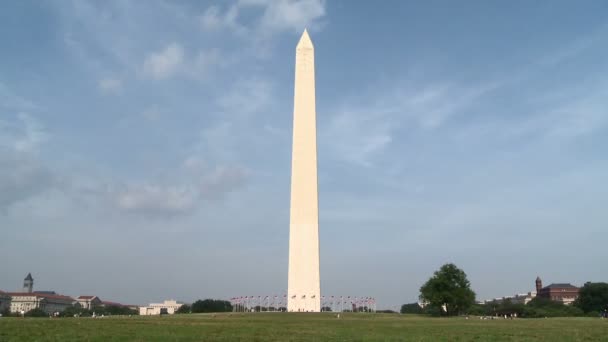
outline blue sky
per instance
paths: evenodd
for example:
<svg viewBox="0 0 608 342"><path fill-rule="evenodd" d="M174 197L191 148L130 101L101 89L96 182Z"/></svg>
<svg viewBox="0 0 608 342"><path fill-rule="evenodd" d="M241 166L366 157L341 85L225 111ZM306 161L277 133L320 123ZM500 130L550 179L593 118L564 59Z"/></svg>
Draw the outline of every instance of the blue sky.
<svg viewBox="0 0 608 342"><path fill-rule="evenodd" d="M316 51L322 293L377 297L382 308L416 300L420 285L446 261L465 269L480 300L532 290L537 274L547 283L605 281L608 233L608 4L604 1L562 2L557 1L381 2L330 1L244 0L213 3L198 1L13 1L0 4L0 229L1 290L17 290L28 271L33 273L37 290L52 289L69 295L94 294L108 300L142 304L168 298L189 301L199 298L283 293L287 285L287 260L291 130L295 44L304 28L308 26Z"/></svg>

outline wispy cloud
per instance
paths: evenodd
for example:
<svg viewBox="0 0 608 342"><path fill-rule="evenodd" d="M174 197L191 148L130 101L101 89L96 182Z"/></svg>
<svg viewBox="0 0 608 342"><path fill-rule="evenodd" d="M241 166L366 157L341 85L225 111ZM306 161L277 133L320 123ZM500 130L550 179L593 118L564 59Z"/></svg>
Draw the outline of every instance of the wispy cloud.
<svg viewBox="0 0 608 342"><path fill-rule="evenodd" d="M217 167L211 170L204 170L199 163L188 162L183 165L190 169L195 168L196 174L190 172L188 178L181 177L179 184L146 183L132 183L110 189L109 194L117 208L126 212L134 213L150 217L166 216L170 217L192 213L205 201L217 199L245 184L247 177L247 171L239 167Z"/></svg>
<svg viewBox="0 0 608 342"><path fill-rule="evenodd" d="M25 112L19 112L14 116L14 120L4 120L0 119L0 145L12 151L19 153L30 153L36 151L40 145L49 139L49 134L42 124L36 118Z"/></svg>
<svg viewBox="0 0 608 342"><path fill-rule="evenodd" d="M200 22L204 30L215 31L226 29L233 31L240 34L245 33L247 29L237 22L237 18L239 10L239 6L234 5L229 7L229 9L224 13L222 13L219 7L212 5L207 8L200 17Z"/></svg>
<svg viewBox="0 0 608 342"><path fill-rule="evenodd" d="M540 140L561 140L575 138L591 134L608 126L608 85L603 82L595 82L589 85L568 85L558 90L548 90L544 97L548 98L539 103L540 108L536 110L523 120L512 122L504 123L502 129L504 133L514 136L533 136Z"/></svg>
<svg viewBox="0 0 608 342"><path fill-rule="evenodd" d="M231 118L237 118L244 119L250 115L258 112L270 105L273 93L273 85L269 78L254 78L242 79L236 81L228 92L219 97L217 102L226 117Z"/></svg>
<svg viewBox="0 0 608 342"><path fill-rule="evenodd" d="M0 209L3 210L13 204L39 194L53 187L56 180L52 172L36 158L39 146L48 139L49 135L41 123L31 115L24 113L18 113L12 121L0 119Z"/></svg>
<svg viewBox="0 0 608 342"><path fill-rule="evenodd" d="M142 72L144 76L157 80L162 80L177 76L183 76L189 78L201 80L205 78L209 69L213 66L224 66L229 64L230 60L221 58L219 49L200 50L196 53L192 53L188 54L180 44L173 42L160 51L148 53L143 61Z"/></svg>
<svg viewBox="0 0 608 342"><path fill-rule="evenodd" d="M265 6L264 13L259 23L260 29L264 32L290 31L299 33L306 27L314 28L321 23L318 21L326 15L325 1L321 0L309 0L293 1L289 0L273 1L274 0L260 1L245 0L240 2L244 5L248 4L255 5L261 4Z"/></svg>
<svg viewBox="0 0 608 342"><path fill-rule="evenodd" d="M500 86L494 82L479 85L459 84L448 82L437 82L425 85L418 84L416 88L410 87L395 86L388 92L366 95L367 100L364 104L355 99L333 111L325 125L320 128L321 138L325 140L333 152L333 157L363 166L371 166L374 158L383 151L394 141L400 139L394 135L399 131L431 130L436 129L444 125L455 116L462 114L484 96Z"/></svg>
<svg viewBox="0 0 608 342"><path fill-rule="evenodd" d="M238 34L244 34L248 33L254 36L267 36L286 31L300 32L305 28L315 28L321 24L320 20L326 15L325 1L319 0L240 0L230 6L223 12L218 6L211 6L205 10L200 19L203 29L212 30L227 29ZM261 10L262 12L261 16L245 24L239 21L241 13L250 9Z"/></svg>
<svg viewBox="0 0 608 342"><path fill-rule="evenodd" d="M567 43L562 47L540 58L536 64L545 67L554 67L565 61L575 58L586 51L592 48L598 44L602 44L605 40L606 35L608 32L608 24L604 24L585 35L571 42Z"/></svg>
<svg viewBox="0 0 608 342"><path fill-rule="evenodd" d="M13 91L6 85L0 82L0 109L5 108L3 109L14 111L30 111L34 110L39 109L39 106L33 102L17 94Z"/></svg>
<svg viewBox="0 0 608 342"><path fill-rule="evenodd" d="M0 149L0 214L10 206L14 204L45 192L53 187L56 183L56 179L53 173L36 159L22 154L8 153Z"/></svg>
<svg viewBox="0 0 608 342"><path fill-rule="evenodd" d="M99 81L98 86L101 92L105 94L114 94L119 93L122 89L123 85L121 79L107 77L109 78L104 78L100 80Z"/></svg>
<svg viewBox="0 0 608 342"><path fill-rule="evenodd" d="M145 59L143 63L143 73L155 79L164 79L172 76L178 72L182 66L184 55L184 51L180 44L173 42L168 45L161 51L150 53Z"/></svg>

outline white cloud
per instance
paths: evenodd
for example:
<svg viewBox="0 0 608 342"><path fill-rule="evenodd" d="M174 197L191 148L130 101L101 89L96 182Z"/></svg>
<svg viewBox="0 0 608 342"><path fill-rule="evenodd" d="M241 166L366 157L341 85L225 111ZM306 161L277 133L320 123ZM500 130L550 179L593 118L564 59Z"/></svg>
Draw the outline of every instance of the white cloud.
<svg viewBox="0 0 608 342"><path fill-rule="evenodd" d="M200 19L203 29L208 30L212 30L227 29L240 34L253 31L255 36L264 35L269 35L286 31L292 31L300 33L306 26L310 29L320 25L319 20L325 16L326 12L325 5L325 1L321 0L241 0L236 3L228 7L224 13L216 6L210 6L203 14ZM241 24L238 20L241 12L251 8L261 10L262 14L248 25Z"/></svg>
<svg viewBox="0 0 608 342"><path fill-rule="evenodd" d="M395 87L392 91L381 94L368 94L366 102L362 104L360 100L354 99L347 104L335 110L328 120L320 129L320 137L325 140L334 158L363 166L372 166L374 158L385 150L395 139L395 132L402 129L413 130L417 129L430 130L436 129L445 124L451 118L457 115L477 102L480 98L498 87L499 83L491 83L479 85L455 84L443 82L436 82L425 86L417 83L415 87Z"/></svg>
<svg viewBox="0 0 608 342"><path fill-rule="evenodd" d="M197 209L203 201L217 199L241 186L245 183L247 176L246 170L240 167L219 166L212 170L204 170L204 164L194 157L190 157L183 163L184 169L180 177L175 177L182 180L182 184L141 183L124 185L111 191L112 200L117 207L123 211L152 216L171 216L187 214Z"/></svg>
<svg viewBox="0 0 608 342"><path fill-rule="evenodd" d="M211 66L224 66L230 64L230 60L221 56L220 52L217 48L199 50L196 55L190 54L189 56L184 49L178 43L171 43L166 48L159 52L154 52L147 55L143 63L142 71L145 76L160 80L169 78L178 75L200 80L206 77Z"/></svg>
<svg viewBox="0 0 608 342"><path fill-rule="evenodd" d="M52 187L55 180L52 172L39 162L35 156L40 145L48 139L49 135L40 122L32 116L26 113L20 113L15 116L15 120L0 120L0 209L4 209L10 205L41 193Z"/></svg>
<svg viewBox="0 0 608 342"><path fill-rule="evenodd" d="M562 139L575 138L593 133L608 125L608 111L605 100L608 96L608 84L597 83L588 88L580 86L568 86L566 91L558 91L559 95L555 97L551 96L549 101L543 101L543 109L535 113L525 120L519 121L508 126L503 125L502 130L513 136L519 136L532 134L537 137L551 139Z"/></svg>
<svg viewBox="0 0 608 342"><path fill-rule="evenodd" d="M151 121L155 121L161 118L163 114L162 110L157 106L152 106L150 107L145 109L141 114L141 116L147 120Z"/></svg>
<svg viewBox="0 0 608 342"><path fill-rule="evenodd" d="M231 60L225 56L222 56L219 49L200 50L194 59L188 62L184 69L188 70L188 75L196 79L202 79L206 77L208 73L212 66L224 67L230 64Z"/></svg>
<svg viewBox="0 0 608 342"><path fill-rule="evenodd" d="M245 27L244 27L237 23L236 19L237 19L239 8L238 6L232 6L227 10L225 14L222 14L220 10L217 6L211 6L206 9L200 19L201 24L204 30L214 31L222 29L229 29L234 31L238 33L242 33L246 31Z"/></svg>
<svg viewBox="0 0 608 342"><path fill-rule="evenodd" d="M248 132L264 129L264 123L274 114L273 109L274 103L273 99L274 85L270 80L259 77L252 77L235 81L230 89L216 99L217 110L214 121L208 123L200 132L200 139L192 151L223 161L229 160L234 162L243 158L247 154L244 150L263 145L269 140L269 136L264 134L242 134L236 132ZM275 135L270 138L274 139Z"/></svg>
<svg viewBox="0 0 608 342"><path fill-rule="evenodd" d="M401 100L398 104L398 110L407 116L415 119L420 126L427 129L431 129L439 127L452 117L460 113L469 106L474 103L489 92L499 87L501 83L490 83L475 85L447 83L434 83L420 90L401 90L398 95Z"/></svg>
<svg viewBox="0 0 608 342"><path fill-rule="evenodd" d="M0 211L13 204L39 194L51 188L55 182L52 172L45 167L35 159L25 155L16 153L3 153L0 148Z"/></svg>
<svg viewBox="0 0 608 342"><path fill-rule="evenodd" d="M325 2L321 0L302 0L298 1L286 0L280 1L264 1L265 10L260 23L261 28L266 31L292 31L300 33L306 27L312 27L317 24L319 19L325 16Z"/></svg>
<svg viewBox="0 0 608 342"><path fill-rule="evenodd" d="M21 112L14 116L14 120L4 120L0 119L0 146L3 146L16 153L26 153L35 152L40 145L49 139L49 135L44 127L36 118L25 112Z"/></svg>
<svg viewBox="0 0 608 342"><path fill-rule="evenodd" d="M110 93L119 93L122 89L123 83L122 85L122 80L115 78L104 78L100 80L99 79L98 86L99 90L103 93L109 94Z"/></svg>
<svg viewBox="0 0 608 342"><path fill-rule="evenodd" d="M40 108L36 104L31 101L20 96L14 93L9 87L2 83L0 83L0 108L5 108L10 110L29 111L35 110Z"/></svg>
<svg viewBox="0 0 608 342"><path fill-rule="evenodd" d="M224 113L231 117L235 117L257 113L270 105L273 89L273 85L269 80L261 78L239 79L233 86L230 91L219 97L218 102Z"/></svg>
<svg viewBox="0 0 608 342"><path fill-rule="evenodd" d="M182 46L176 43L172 43L159 52L150 53L145 59L143 66L143 73L155 79L165 79L171 77L179 70L182 65L184 57L184 52Z"/></svg>
<svg viewBox="0 0 608 342"><path fill-rule="evenodd" d="M163 186L147 184L141 185L130 185L116 195L116 203L120 209L127 211L142 211L163 214L175 214L189 211L195 206L198 193L193 189L188 187L168 186Z"/></svg>
<svg viewBox="0 0 608 342"><path fill-rule="evenodd" d="M374 155L380 152L389 145L392 140L392 129L386 118L378 117L378 113L352 110L346 110L331 117L327 125L322 128L320 132L320 136L330 148L335 158L363 166L371 166Z"/></svg>

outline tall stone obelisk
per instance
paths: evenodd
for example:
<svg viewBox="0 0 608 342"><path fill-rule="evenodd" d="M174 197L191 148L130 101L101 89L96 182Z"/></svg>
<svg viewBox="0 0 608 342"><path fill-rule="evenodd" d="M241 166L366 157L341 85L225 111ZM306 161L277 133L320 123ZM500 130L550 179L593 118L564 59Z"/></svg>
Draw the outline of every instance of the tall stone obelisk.
<svg viewBox="0 0 608 342"><path fill-rule="evenodd" d="M288 312L320 312L320 278L319 255L318 218L317 159L316 134L315 85L314 47L308 34L305 29L296 48L293 132L291 190L289 253L288 288Z"/></svg>

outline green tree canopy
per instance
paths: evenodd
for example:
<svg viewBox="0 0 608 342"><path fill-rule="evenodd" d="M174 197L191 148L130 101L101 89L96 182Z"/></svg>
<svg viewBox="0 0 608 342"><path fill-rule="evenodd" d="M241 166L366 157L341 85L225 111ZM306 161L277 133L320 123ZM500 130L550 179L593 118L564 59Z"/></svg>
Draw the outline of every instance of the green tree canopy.
<svg viewBox="0 0 608 342"><path fill-rule="evenodd" d="M574 305L580 308L586 313L591 312L600 312L608 308L608 283L600 282L596 283L586 282L579 292L579 296L575 302Z"/></svg>
<svg viewBox="0 0 608 342"><path fill-rule="evenodd" d="M49 315L48 313L43 310L39 308L34 308L25 313L25 316L28 317L48 317Z"/></svg>
<svg viewBox="0 0 608 342"><path fill-rule="evenodd" d="M178 314L186 314L191 312L191 306L187 304L183 304L176 312Z"/></svg>
<svg viewBox="0 0 608 342"><path fill-rule="evenodd" d="M191 312L194 313L222 312L228 312L232 311L232 307L231 302L223 300L206 299L204 300L198 300L191 305Z"/></svg>
<svg viewBox="0 0 608 342"><path fill-rule="evenodd" d="M452 263L449 263L442 266L420 289L420 299L433 308L440 309L443 314L448 315L455 315L465 312L475 302L475 293L471 290L470 285L465 272Z"/></svg>
<svg viewBox="0 0 608 342"><path fill-rule="evenodd" d="M421 314L425 312L423 310L418 303L410 303L408 304L404 304L401 306L400 313L403 314Z"/></svg>

